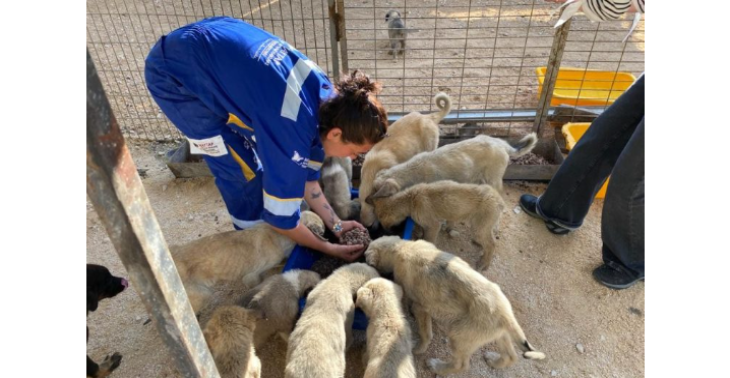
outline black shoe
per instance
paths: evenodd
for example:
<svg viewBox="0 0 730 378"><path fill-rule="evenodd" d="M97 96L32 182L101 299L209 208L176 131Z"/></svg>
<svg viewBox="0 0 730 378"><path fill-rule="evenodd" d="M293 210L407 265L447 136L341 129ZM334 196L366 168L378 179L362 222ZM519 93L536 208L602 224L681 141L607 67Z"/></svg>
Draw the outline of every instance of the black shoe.
<svg viewBox="0 0 730 378"><path fill-rule="evenodd" d="M545 219L538 213L537 208L537 203L538 197L529 194L525 194L520 197L519 203L522 209L528 214L536 218L544 220L547 228L551 233L558 235L564 235L573 230L562 226L550 220Z"/></svg>
<svg viewBox="0 0 730 378"><path fill-rule="evenodd" d="M625 289L631 287L639 281L644 281L644 277L636 274L630 271L620 264L609 261L600 266L593 271L593 277L600 283L610 288L619 290L620 289Z"/></svg>

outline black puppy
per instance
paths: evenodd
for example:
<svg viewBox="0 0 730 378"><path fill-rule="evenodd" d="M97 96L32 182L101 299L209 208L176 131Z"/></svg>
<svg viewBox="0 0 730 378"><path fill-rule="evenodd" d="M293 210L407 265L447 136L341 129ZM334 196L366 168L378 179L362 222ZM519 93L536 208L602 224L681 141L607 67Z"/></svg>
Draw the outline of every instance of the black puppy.
<svg viewBox="0 0 730 378"><path fill-rule="evenodd" d="M102 299L114 297L128 287L128 283L126 279L113 276L106 267L93 264L87 264L87 314L94 311L98 308L98 304ZM120 354L115 352L112 356L107 355L101 365L96 364L87 354L87 377L101 378L107 376L120 365L122 357ZM87 342L88 344L89 332L87 325Z"/></svg>

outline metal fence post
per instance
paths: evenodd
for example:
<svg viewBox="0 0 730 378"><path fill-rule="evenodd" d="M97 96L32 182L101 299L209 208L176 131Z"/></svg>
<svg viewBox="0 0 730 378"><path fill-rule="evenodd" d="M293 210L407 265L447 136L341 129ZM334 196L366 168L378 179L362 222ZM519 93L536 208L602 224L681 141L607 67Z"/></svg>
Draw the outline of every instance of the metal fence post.
<svg viewBox="0 0 730 378"><path fill-rule="evenodd" d="M348 53L347 41L346 28L346 24L345 9L344 0L337 0L338 30L338 39L340 43L342 67L344 74L349 74Z"/></svg>
<svg viewBox="0 0 730 378"><path fill-rule="evenodd" d="M329 17L330 25L330 32L331 50L332 60L333 74L332 81L337 82L340 76L339 63L338 38L339 28L338 16L336 9L335 0L328 0Z"/></svg>
<svg viewBox="0 0 730 378"><path fill-rule="evenodd" d="M182 374L187 377L219 377L217 370L172 259L137 172L136 168L103 89L98 73L87 49L87 193L129 275L129 280L138 292L148 312L154 319L160 334Z"/></svg>
<svg viewBox="0 0 730 378"><path fill-rule="evenodd" d="M560 66L572 19L570 19L556 30L548 62L542 89L538 103L538 106L533 127L533 131L537 133L540 139L544 139L546 132L545 125L547 121L551 101Z"/></svg>

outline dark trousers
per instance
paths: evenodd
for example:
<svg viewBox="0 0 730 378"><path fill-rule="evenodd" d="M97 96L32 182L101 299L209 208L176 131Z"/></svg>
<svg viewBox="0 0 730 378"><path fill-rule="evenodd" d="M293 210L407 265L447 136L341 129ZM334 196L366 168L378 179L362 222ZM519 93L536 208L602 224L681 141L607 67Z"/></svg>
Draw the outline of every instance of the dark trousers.
<svg viewBox="0 0 730 378"><path fill-rule="evenodd" d="M572 150L551 181L546 191L538 200L537 209L542 216L568 228L580 227L596 194L610 174L602 216L603 260L620 264L642 277L644 276L644 112L644 78L643 76L598 117Z"/></svg>

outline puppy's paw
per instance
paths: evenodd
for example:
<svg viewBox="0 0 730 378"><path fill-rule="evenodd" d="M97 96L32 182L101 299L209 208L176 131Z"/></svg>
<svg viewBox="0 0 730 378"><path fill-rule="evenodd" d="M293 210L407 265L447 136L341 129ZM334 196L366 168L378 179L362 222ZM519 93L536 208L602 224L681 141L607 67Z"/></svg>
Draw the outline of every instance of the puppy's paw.
<svg viewBox="0 0 730 378"><path fill-rule="evenodd" d="M487 365L495 369L502 369L511 364L510 360L506 358L497 353L493 352L486 352L483 357Z"/></svg>
<svg viewBox="0 0 730 378"><path fill-rule="evenodd" d="M416 354L423 354L427 351L429 344L427 343L420 342L417 347L413 349L413 353Z"/></svg>
<svg viewBox="0 0 730 378"><path fill-rule="evenodd" d="M427 360L427 365L430 371L438 375L442 372L446 364L446 362L440 359L436 358L432 358Z"/></svg>
<svg viewBox="0 0 730 378"><path fill-rule="evenodd" d="M486 259L482 257L478 262L477 264L477 268L476 270L483 273L483 272L487 271L491 263L491 259Z"/></svg>

